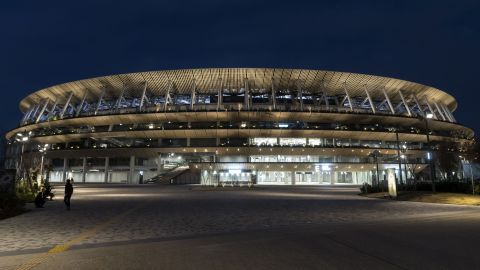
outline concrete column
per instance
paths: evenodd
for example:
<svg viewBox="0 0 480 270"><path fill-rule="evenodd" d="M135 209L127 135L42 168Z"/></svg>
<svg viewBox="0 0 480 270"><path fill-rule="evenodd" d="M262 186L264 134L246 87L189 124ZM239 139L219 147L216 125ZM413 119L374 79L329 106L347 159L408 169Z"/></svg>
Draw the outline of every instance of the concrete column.
<svg viewBox="0 0 480 270"><path fill-rule="evenodd" d="M83 157L82 173L82 183L85 183L86 181L86 174L87 162L87 158L85 157Z"/></svg>
<svg viewBox="0 0 480 270"><path fill-rule="evenodd" d="M358 184L357 176L357 172L353 171L355 172L352 172L352 183L354 184Z"/></svg>
<svg viewBox="0 0 480 270"><path fill-rule="evenodd" d="M66 179L68 175L67 176L68 172L68 159L66 158L64 158L63 167L62 182L66 182Z"/></svg>
<svg viewBox="0 0 480 270"><path fill-rule="evenodd" d="M158 174L162 173L163 169L163 161L161 157L161 155L159 152L157 159L157 174Z"/></svg>
<svg viewBox="0 0 480 270"><path fill-rule="evenodd" d="M105 171L104 178L104 182L107 183L108 181L109 172L108 174L109 167L109 157L105 157L105 164L104 171Z"/></svg>
<svg viewBox="0 0 480 270"><path fill-rule="evenodd" d="M332 185L338 182L338 172L334 172L333 175L333 177L331 179L331 183Z"/></svg>
<svg viewBox="0 0 480 270"><path fill-rule="evenodd" d="M292 171L291 174L291 185L295 185L295 171Z"/></svg>
<svg viewBox="0 0 480 270"><path fill-rule="evenodd" d="M129 184L134 184L134 176L135 160L135 156L131 155L133 156L130 156L129 172L127 182Z"/></svg>
<svg viewBox="0 0 480 270"><path fill-rule="evenodd" d="M190 138L185 139L187 140L187 147L190 147L191 143L190 145Z"/></svg>

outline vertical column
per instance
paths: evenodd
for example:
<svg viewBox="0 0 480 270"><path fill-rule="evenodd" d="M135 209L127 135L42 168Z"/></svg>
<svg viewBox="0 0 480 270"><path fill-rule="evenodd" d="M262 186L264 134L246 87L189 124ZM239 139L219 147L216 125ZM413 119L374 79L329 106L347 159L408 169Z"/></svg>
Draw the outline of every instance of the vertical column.
<svg viewBox="0 0 480 270"><path fill-rule="evenodd" d="M187 142L187 147L190 147L191 143L189 142L191 142L191 138L189 137L185 139L187 140L186 144Z"/></svg>
<svg viewBox="0 0 480 270"><path fill-rule="evenodd" d="M217 106L217 111L220 110L220 109L223 104L223 87L222 80L223 79L219 78L219 84L220 86L218 91Z"/></svg>
<svg viewBox="0 0 480 270"><path fill-rule="evenodd" d="M68 163L68 159L66 158L64 158L63 167L62 183L63 182L65 182L67 177L68 171L67 173Z"/></svg>
<svg viewBox="0 0 480 270"><path fill-rule="evenodd" d="M245 88L244 101L244 105L247 110L251 109L250 108L250 98L249 89L248 78L245 78Z"/></svg>
<svg viewBox="0 0 480 270"><path fill-rule="evenodd" d="M135 160L135 156L131 155L133 156L130 156L129 173L127 181L128 184L134 184L134 178Z"/></svg>
<svg viewBox="0 0 480 270"><path fill-rule="evenodd" d="M86 181L86 176L87 162L87 158L85 157L83 157L82 172L82 183L85 183Z"/></svg>
<svg viewBox="0 0 480 270"><path fill-rule="evenodd" d="M296 184L295 181L295 171L291 171L291 185L295 185Z"/></svg>
<svg viewBox="0 0 480 270"><path fill-rule="evenodd" d="M105 157L105 162L104 173L105 171L104 178L104 182L107 183L108 181L109 171L108 173L109 167L109 157Z"/></svg>
<svg viewBox="0 0 480 270"><path fill-rule="evenodd" d="M338 182L338 172L334 171L336 172L333 172L333 177L331 179L331 184L333 185Z"/></svg>
<svg viewBox="0 0 480 270"><path fill-rule="evenodd" d="M163 165L162 163L163 161L161 157L161 155L159 152L157 159L157 174L158 174L162 173L163 169Z"/></svg>
<svg viewBox="0 0 480 270"><path fill-rule="evenodd" d="M271 90L272 106L273 110L277 109L276 108L276 95L275 90L274 79L272 76L271 85Z"/></svg>
<svg viewBox="0 0 480 270"><path fill-rule="evenodd" d="M298 96L300 107L300 111L303 111L303 94L300 81L297 81L297 86Z"/></svg>

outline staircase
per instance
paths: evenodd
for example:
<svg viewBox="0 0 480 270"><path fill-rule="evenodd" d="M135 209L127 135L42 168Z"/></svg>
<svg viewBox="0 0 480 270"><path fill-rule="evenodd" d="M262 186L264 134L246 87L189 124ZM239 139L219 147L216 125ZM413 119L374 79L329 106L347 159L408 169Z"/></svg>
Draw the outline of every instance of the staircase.
<svg viewBox="0 0 480 270"><path fill-rule="evenodd" d="M189 166L179 166L167 172L162 173L148 180L147 183L164 184L171 184L171 180L183 173L189 170Z"/></svg>

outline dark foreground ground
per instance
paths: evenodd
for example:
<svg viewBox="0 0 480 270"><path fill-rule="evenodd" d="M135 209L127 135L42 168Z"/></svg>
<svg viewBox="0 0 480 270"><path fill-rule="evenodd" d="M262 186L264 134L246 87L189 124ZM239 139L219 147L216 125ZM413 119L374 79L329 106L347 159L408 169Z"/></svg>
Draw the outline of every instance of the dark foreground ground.
<svg viewBox="0 0 480 270"><path fill-rule="evenodd" d="M77 186L72 201L72 211L65 211L60 187L56 189L57 199L48 203L44 209L35 209L23 215L0 221L0 269L480 269L480 207L392 201L366 198L357 195L358 187L263 187L252 190L230 190L226 191L204 190L187 186Z"/></svg>

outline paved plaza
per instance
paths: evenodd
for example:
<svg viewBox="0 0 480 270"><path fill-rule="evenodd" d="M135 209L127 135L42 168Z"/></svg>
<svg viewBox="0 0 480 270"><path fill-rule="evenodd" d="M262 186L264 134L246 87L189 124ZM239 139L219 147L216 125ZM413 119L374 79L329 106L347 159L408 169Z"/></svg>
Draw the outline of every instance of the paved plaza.
<svg viewBox="0 0 480 270"><path fill-rule="evenodd" d="M34 209L20 216L0 221L0 269L238 269L447 269L480 268L479 243L480 208L476 207L391 201L365 198L358 195L358 188L345 186L297 187L260 187L253 189L204 189L193 186L159 186L155 185L127 186L85 186L75 186L71 211L66 211L62 201L62 187L55 188L56 198L42 209Z"/></svg>

